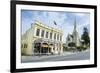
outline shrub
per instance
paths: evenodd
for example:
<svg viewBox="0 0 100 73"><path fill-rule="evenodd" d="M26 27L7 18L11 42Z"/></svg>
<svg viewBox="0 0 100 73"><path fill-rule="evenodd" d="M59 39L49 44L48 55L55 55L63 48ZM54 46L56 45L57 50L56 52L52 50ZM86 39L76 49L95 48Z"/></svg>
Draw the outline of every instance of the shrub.
<svg viewBox="0 0 100 73"><path fill-rule="evenodd" d="M76 44L72 42L67 45L70 47L75 47L76 45Z"/></svg>
<svg viewBox="0 0 100 73"><path fill-rule="evenodd" d="M77 49L78 51L82 51L82 47L80 46L78 46Z"/></svg>
<svg viewBox="0 0 100 73"><path fill-rule="evenodd" d="M83 46L78 46L77 49L79 51L86 50L88 48Z"/></svg>

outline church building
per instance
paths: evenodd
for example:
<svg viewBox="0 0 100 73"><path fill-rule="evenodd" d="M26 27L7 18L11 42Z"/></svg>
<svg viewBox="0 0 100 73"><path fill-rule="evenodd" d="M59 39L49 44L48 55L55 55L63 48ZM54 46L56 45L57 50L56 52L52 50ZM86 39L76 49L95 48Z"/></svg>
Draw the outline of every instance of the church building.
<svg viewBox="0 0 100 73"><path fill-rule="evenodd" d="M76 19L74 22L74 28L72 34L68 34L68 35L66 39L66 45L68 48L68 44L71 43L75 43L76 46L80 46L81 42L80 41L79 35L77 29Z"/></svg>

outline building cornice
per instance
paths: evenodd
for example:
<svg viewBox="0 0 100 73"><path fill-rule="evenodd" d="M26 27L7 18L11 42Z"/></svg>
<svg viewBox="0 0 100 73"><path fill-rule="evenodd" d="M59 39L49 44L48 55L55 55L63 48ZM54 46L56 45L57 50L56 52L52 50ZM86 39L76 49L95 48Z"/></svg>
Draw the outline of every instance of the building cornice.
<svg viewBox="0 0 100 73"><path fill-rule="evenodd" d="M44 28L57 32L61 34L63 34L63 31L59 29L48 26L38 21L37 22L36 20L35 25L37 25Z"/></svg>

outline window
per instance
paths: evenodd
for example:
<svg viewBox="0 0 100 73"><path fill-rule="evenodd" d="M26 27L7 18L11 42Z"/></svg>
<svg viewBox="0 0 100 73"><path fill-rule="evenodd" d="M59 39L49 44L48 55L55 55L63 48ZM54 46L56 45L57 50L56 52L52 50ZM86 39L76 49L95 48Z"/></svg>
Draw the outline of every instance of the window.
<svg viewBox="0 0 100 73"><path fill-rule="evenodd" d="M37 29L36 34L36 36L39 36L40 32L40 29Z"/></svg>
<svg viewBox="0 0 100 73"><path fill-rule="evenodd" d="M50 33L50 39L52 39L52 33Z"/></svg>
<svg viewBox="0 0 100 73"><path fill-rule="evenodd" d="M42 30L41 37L44 37L44 30Z"/></svg>
<svg viewBox="0 0 100 73"><path fill-rule="evenodd" d="M27 48L27 44L24 44L24 48Z"/></svg>
<svg viewBox="0 0 100 73"><path fill-rule="evenodd" d="M46 32L46 38L48 38L48 32Z"/></svg>
<svg viewBox="0 0 100 73"><path fill-rule="evenodd" d="M23 44L21 44L21 48L23 48Z"/></svg>
<svg viewBox="0 0 100 73"><path fill-rule="evenodd" d="M26 47L25 43L24 45L24 49Z"/></svg>
<svg viewBox="0 0 100 73"><path fill-rule="evenodd" d="M56 38L56 32L54 35L54 41Z"/></svg>
<svg viewBox="0 0 100 73"><path fill-rule="evenodd" d="M62 41L62 36L60 36L60 41Z"/></svg>
<svg viewBox="0 0 100 73"><path fill-rule="evenodd" d="M57 40L59 40L59 33L57 36Z"/></svg>

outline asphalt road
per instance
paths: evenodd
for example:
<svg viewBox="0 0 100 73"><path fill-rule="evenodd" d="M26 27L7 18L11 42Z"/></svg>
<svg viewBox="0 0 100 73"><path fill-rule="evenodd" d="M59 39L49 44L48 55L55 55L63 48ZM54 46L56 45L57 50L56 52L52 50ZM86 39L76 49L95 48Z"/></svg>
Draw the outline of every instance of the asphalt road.
<svg viewBox="0 0 100 73"><path fill-rule="evenodd" d="M56 55L42 56L22 56L22 60L21 58L22 63L35 62L42 62L55 61L68 61L72 60L70 61L75 60L89 60L90 58L90 52L88 51L84 52L80 52L76 53L66 54L66 53L62 55Z"/></svg>

